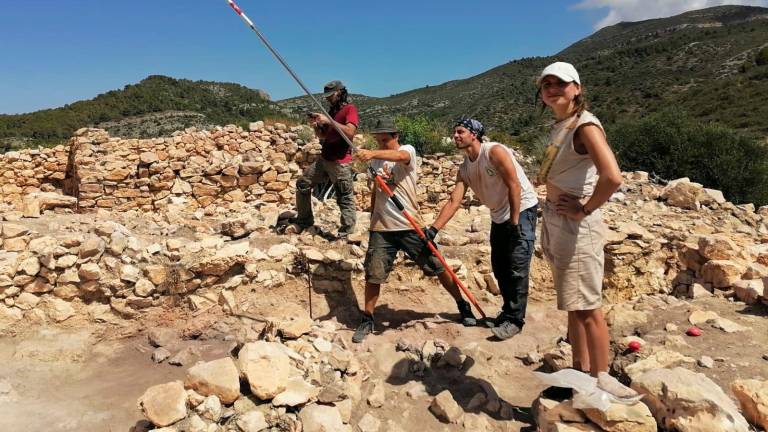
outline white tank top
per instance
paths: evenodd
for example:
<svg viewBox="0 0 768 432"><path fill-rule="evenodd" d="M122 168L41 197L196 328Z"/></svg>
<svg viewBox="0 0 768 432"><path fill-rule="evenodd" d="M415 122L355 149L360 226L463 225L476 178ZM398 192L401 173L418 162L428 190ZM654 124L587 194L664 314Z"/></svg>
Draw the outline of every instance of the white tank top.
<svg viewBox="0 0 768 432"><path fill-rule="evenodd" d="M573 145L574 136L579 127L589 124L593 124L599 127L604 134L603 128L598 118L588 111L583 111L578 117L573 125L573 116L552 125L550 142L565 134L560 144L562 147L553 162L547 177L547 181L566 193L579 197L591 196L598 177L596 168L589 154L581 154L576 151Z"/></svg>
<svg viewBox="0 0 768 432"><path fill-rule="evenodd" d="M510 219L510 209L508 188L490 160L490 149L498 144L507 151L512 161L521 186L521 212L538 204L538 198L532 185L514 156L512 150L502 144L494 142L487 142L482 144L477 159L472 162L467 155L459 168L460 177L473 191L481 203L490 209L492 221L496 223L503 223Z"/></svg>

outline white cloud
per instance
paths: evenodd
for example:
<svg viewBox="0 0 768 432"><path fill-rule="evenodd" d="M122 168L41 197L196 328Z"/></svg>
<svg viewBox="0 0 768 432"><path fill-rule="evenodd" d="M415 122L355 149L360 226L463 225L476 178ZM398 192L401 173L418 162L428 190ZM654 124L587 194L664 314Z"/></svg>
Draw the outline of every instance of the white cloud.
<svg viewBox="0 0 768 432"><path fill-rule="evenodd" d="M607 9L607 15L595 24L595 30L624 21L638 21L648 19L673 16L687 11L722 5L747 5L768 7L768 0L583 0L574 7L584 9Z"/></svg>

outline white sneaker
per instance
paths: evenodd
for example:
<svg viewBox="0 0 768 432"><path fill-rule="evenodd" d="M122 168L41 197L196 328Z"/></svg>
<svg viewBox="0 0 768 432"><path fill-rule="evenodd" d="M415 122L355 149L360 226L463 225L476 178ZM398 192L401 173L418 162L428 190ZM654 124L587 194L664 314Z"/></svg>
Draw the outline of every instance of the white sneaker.
<svg viewBox="0 0 768 432"><path fill-rule="evenodd" d="M606 372L599 372L597 380L597 387L613 396L619 403L631 405L640 401L643 396L631 388L624 385L615 378Z"/></svg>

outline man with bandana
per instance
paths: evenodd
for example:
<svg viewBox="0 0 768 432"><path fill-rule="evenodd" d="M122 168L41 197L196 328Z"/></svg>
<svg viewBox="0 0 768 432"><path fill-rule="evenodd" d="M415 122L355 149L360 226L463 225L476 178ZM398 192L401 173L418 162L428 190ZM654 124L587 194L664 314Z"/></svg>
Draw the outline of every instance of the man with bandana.
<svg viewBox="0 0 768 432"><path fill-rule="evenodd" d="M428 236L433 239L459 209L469 186L481 203L490 209L492 224L490 234L492 268L504 301L501 311L493 324L492 332L499 339L508 339L519 333L523 328L528 295L530 263L534 247L538 199L533 187L509 148L496 142L482 142L484 131L483 125L475 119L463 119L455 124L453 137L456 147L465 152L465 157L459 168L455 186L448 201L444 204L432 226L428 230Z"/></svg>

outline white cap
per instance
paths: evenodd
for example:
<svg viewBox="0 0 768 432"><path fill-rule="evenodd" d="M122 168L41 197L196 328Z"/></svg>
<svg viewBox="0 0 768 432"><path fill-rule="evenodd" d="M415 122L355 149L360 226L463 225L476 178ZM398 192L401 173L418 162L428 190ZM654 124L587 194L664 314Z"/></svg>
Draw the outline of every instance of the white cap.
<svg viewBox="0 0 768 432"><path fill-rule="evenodd" d="M565 82L574 82L581 86L579 75L575 68L572 64L564 62L555 62L543 69L536 81L537 86L540 86L543 78L549 75L555 76Z"/></svg>

